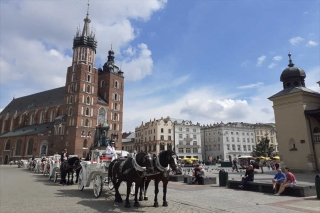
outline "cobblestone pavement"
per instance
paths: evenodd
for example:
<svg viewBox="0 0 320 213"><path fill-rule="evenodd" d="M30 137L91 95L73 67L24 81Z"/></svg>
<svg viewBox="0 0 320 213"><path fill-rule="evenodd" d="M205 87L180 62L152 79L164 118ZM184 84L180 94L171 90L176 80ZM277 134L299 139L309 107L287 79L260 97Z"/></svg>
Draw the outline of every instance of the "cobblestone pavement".
<svg viewBox="0 0 320 213"><path fill-rule="evenodd" d="M228 189L214 185L205 186L191 185L187 185L183 183L170 182L167 197L169 206L156 208L152 207L154 197L153 193L154 187L151 185L148 191L149 200L140 202L141 207L124 208L124 203L114 203L114 192L106 189L105 188L100 198L94 198L92 187L85 187L82 192L78 191L77 186L62 186L49 180L41 174L35 174L22 168L17 168L17 166L0 166L0 212L11 213L19 212L20 213L39 212L43 213L58 212L78 213L79 212L137 212L177 212L186 213L197 212L201 213L218 212L239 212L243 213L250 212L268 213L279 212L284 212L288 213L301 212L320 213L320 200L315 199L315 197L304 198L300 198L284 196L277 197L267 194L252 192L234 190ZM162 188L160 188L160 192L158 196L160 206L162 203ZM121 187L122 198L125 198L124 194L125 186ZM133 197L130 196L131 205L133 206Z"/></svg>

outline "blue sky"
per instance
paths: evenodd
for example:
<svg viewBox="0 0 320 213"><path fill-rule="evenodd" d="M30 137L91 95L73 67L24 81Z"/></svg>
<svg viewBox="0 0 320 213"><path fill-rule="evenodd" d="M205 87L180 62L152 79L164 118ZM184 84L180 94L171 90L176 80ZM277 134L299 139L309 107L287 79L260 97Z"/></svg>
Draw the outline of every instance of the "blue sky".
<svg viewBox="0 0 320 213"><path fill-rule="evenodd" d="M125 77L124 131L133 131L136 126L151 119L170 116L175 118L188 119L203 124L219 122L274 122L272 103L267 98L281 90L283 86L279 80L282 71L288 64L288 52L292 52L292 58L295 65L304 69L307 75L306 86L320 93L319 87L316 83L320 78L319 36L320 32L320 0L294 1L277 0L261 1L245 1L173 0L97 1L91 0L90 11L91 25L96 31L98 42L96 68L107 61L107 52L112 44L116 54L116 63L122 67ZM71 63L72 40L78 25L82 28L86 10L86 1L76 0L66 1L0 1L1 11L0 29L1 43L0 69L1 85L0 109L4 108L14 96L19 97L64 85L66 69Z"/></svg>

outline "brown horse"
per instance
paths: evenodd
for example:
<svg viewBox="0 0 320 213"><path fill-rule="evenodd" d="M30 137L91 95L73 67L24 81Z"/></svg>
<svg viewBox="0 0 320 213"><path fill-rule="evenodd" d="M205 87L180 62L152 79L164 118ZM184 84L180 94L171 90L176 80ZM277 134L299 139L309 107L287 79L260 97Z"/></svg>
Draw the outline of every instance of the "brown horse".
<svg viewBox="0 0 320 213"><path fill-rule="evenodd" d="M109 166L108 173L108 177L109 183L111 180L115 189L115 202L119 202L119 203L123 202L120 194L118 189L122 181L126 181L127 191L125 207L130 208L129 198L131 187L133 182L135 182L135 193L134 206L139 208L139 203L137 199L138 189L142 185L143 181L143 177L148 173L153 173L154 169L153 166L153 162L152 155L148 153L140 152L133 157L129 157L126 159L118 159L111 162Z"/></svg>
<svg viewBox="0 0 320 213"><path fill-rule="evenodd" d="M141 185L140 190L139 201L143 201L142 193L144 193L144 200L148 200L148 198L146 194L147 193L147 189L151 180L155 180L155 194L154 203L153 207L157 207L159 206L158 202L157 197L159 190L159 182L162 181L163 183L163 206L168 206L168 202L166 201L167 185L169 181L169 174L170 170L169 166L175 173L177 169L176 157L177 159L176 153L171 150L167 150L158 154L158 156L154 156L155 172L157 174L153 175L147 176L143 182L144 184Z"/></svg>

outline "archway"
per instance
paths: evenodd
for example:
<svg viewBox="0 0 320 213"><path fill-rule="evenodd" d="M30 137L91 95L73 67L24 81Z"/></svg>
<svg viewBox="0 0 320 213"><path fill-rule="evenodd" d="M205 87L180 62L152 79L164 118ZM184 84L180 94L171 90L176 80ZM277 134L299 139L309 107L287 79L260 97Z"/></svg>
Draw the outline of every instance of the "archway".
<svg viewBox="0 0 320 213"><path fill-rule="evenodd" d="M9 156L7 154L5 157L4 164L8 164L9 162Z"/></svg>

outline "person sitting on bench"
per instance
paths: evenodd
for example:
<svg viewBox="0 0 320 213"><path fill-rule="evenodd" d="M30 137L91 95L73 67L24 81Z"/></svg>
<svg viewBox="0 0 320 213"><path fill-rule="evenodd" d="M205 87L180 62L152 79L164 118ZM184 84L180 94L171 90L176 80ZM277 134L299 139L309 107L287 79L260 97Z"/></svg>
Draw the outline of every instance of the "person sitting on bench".
<svg viewBox="0 0 320 213"><path fill-rule="evenodd" d="M278 185L280 185L284 180L285 182L286 177L285 172L284 174L280 168L277 171L277 172L272 180L273 184L273 191L274 189L276 194L277 192Z"/></svg>
<svg viewBox="0 0 320 213"><path fill-rule="evenodd" d="M287 167L285 167L284 171L286 175L286 180L280 185L280 189L279 189L278 193L275 194L275 196L279 196L285 189L285 188L290 187L292 187L296 185L296 179L294 175L290 172L289 173L289 168Z"/></svg>
<svg viewBox="0 0 320 213"><path fill-rule="evenodd" d="M242 176L242 185L238 186L241 188L246 189L246 185L248 181L254 181L254 172L253 165L249 165L248 170L247 168L246 172L244 176Z"/></svg>

